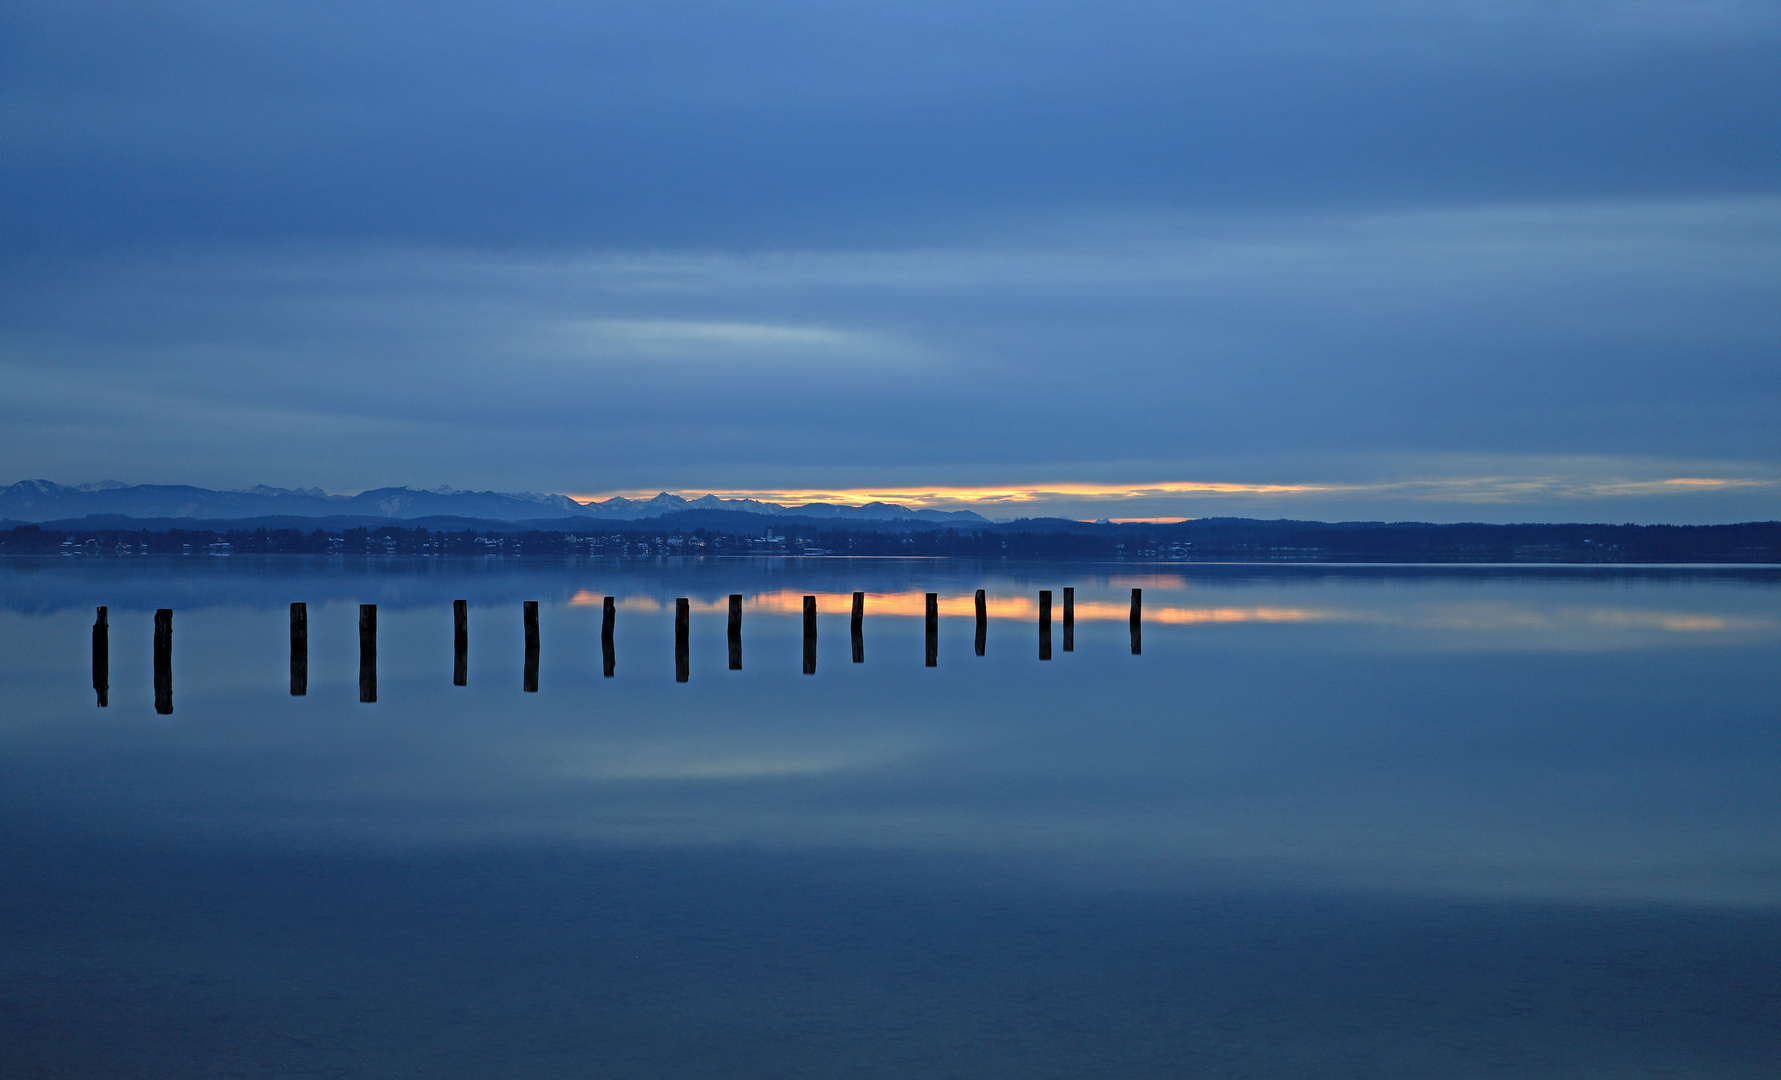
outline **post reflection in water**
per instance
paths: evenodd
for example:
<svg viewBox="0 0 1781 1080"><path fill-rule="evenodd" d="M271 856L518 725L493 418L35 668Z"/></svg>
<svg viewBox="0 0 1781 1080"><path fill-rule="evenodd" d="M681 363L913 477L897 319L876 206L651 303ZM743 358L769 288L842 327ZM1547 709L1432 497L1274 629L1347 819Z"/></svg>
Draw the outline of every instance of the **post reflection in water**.
<svg viewBox="0 0 1781 1080"><path fill-rule="evenodd" d="M1142 638L1141 609L1141 589L1134 587L1131 592L1131 603L1129 620L1130 634L1130 647L1132 655L1140 655Z"/></svg>
<svg viewBox="0 0 1781 1080"><path fill-rule="evenodd" d="M796 594L757 592L753 601L772 613L800 611L803 621L803 672L816 674L816 615L825 598L849 600L852 662L864 664L863 622L868 594L893 617L924 614L924 666L937 667L939 615L975 614L974 652L984 657L989 619L1037 619L1040 661L1053 660L1053 590L1037 590L1036 603L1032 595L992 597L980 587L969 596L922 592ZM1307 622L1343 617L1341 612L1283 606L1165 607L1155 613L1165 625L1244 622ZM728 610L729 669L741 671L741 612L749 594L732 592L722 601L675 600L675 681L686 682L690 676L690 616L693 610ZM1073 651L1075 622L1079 611L1092 620L1128 619L1131 655L1142 655L1142 588L1131 588L1129 608L1096 599L1077 605L1074 586L1063 588L1064 651ZM377 604L360 604L360 701L377 702ZM307 603L290 601L290 696L306 696L308 676ZM540 601L522 601L524 648L522 691L538 692L541 666ZM157 708L171 711L171 609L161 609L156 616ZM93 685L100 707L108 705L108 609L99 607L93 629ZM601 629L602 673L607 679L616 676L615 621L620 597L597 597L602 608ZM453 686L467 686L467 600L452 600L454 629ZM661 602L649 597L633 597L624 602L641 610L660 610ZM578 592L569 602L573 605L595 601L588 593Z"/></svg>
<svg viewBox="0 0 1781 1080"><path fill-rule="evenodd" d="M736 671L742 670L742 653L741 630L743 594L730 594L728 599L729 603L728 628L728 662L729 670Z"/></svg>
<svg viewBox="0 0 1781 1080"><path fill-rule="evenodd" d="M359 687L361 703L375 703L377 699L377 608L375 604L361 604L359 608L359 630L360 648Z"/></svg>
<svg viewBox="0 0 1781 1080"><path fill-rule="evenodd" d="M856 664L863 664L865 659L863 636L863 622L865 594L862 590L852 593L852 603L850 625L850 631L852 650L852 661Z"/></svg>
<svg viewBox="0 0 1781 1080"><path fill-rule="evenodd" d="M308 670L308 643L307 606L305 602L291 602L289 616L290 655L289 660L289 694L295 697L305 696L307 692Z"/></svg>
<svg viewBox="0 0 1781 1080"><path fill-rule="evenodd" d="M1053 589L1020 596L992 597L981 587L969 595L931 592L796 594L796 605L784 602L783 593L759 592L755 600L773 613L801 612L804 634L804 672L816 674L816 617L825 597L847 597L851 605L850 636L854 663L864 663L863 618L867 595L877 598L893 617L921 611L924 617L924 664L937 667L939 614L960 615L974 610L976 655L985 655L988 619L1037 619L1040 661L1053 660ZM1166 626L1372 621L1375 616L1332 608L1271 604L1245 605L1171 606L1166 602L1152 611L1153 618ZM732 592L725 600L697 601L684 596L675 600L676 682L690 677L690 616L695 607L704 611L729 610L730 669L741 671L741 609L749 594ZM1131 656L1143 655L1143 589L1132 587L1128 606L1096 599L1077 604L1074 587L1064 587L1065 650L1073 651L1075 617L1104 621L1126 616ZM360 604L360 701L377 702L377 604ZM307 604L290 601L290 694L303 697L307 692L308 660ZM536 692L541 684L540 601L522 602L524 636L523 691ZM171 710L171 609L160 609L155 619L157 708ZM1739 625L1718 618L1660 612L1612 617L1676 632L1719 631ZM108 705L108 608L98 608L92 630L92 684L100 706ZM614 634L618 597L602 596L602 675L611 678L616 672ZM466 600L455 600L454 609L454 686L466 685ZM661 610L661 600L637 595L623 602L639 610ZM1574 616L1584 621L1610 617L1597 611ZM570 604L586 602L578 592Z"/></svg>
<svg viewBox="0 0 1781 1080"><path fill-rule="evenodd" d="M523 601L524 642L524 662L522 682L523 692L534 692L538 691L540 640L538 617L538 601Z"/></svg>
<svg viewBox="0 0 1781 1080"><path fill-rule="evenodd" d="M454 641L454 654L453 685L457 687L467 687L467 660L468 644L467 621L467 599L455 599L453 603Z"/></svg>
<svg viewBox="0 0 1781 1080"><path fill-rule="evenodd" d="M938 593L928 592L925 596L925 667L937 667L938 637Z"/></svg>
<svg viewBox="0 0 1781 1080"><path fill-rule="evenodd" d="M689 623L690 619L689 598L682 597L675 600L675 682L684 683L688 681L690 672L689 653Z"/></svg>
<svg viewBox="0 0 1781 1080"><path fill-rule="evenodd" d="M1064 587L1063 592L1063 637L1062 648L1064 652L1072 652L1074 647L1075 593L1074 587Z"/></svg>
<svg viewBox="0 0 1781 1080"><path fill-rule="evenodd" d="M603 676L609 679L615 675L615 649L614 644L615 598L611 596L604 596L602 604L602 628L601 633Z"/></svg>
<svg viewBox="0 0 1781 1080"><path fill-rule="evenodd" d="M96 695L96 705L101 708L108 707L109 683L109 640L108 607L99 605L92 629L91 650L92 686Z"/></svg>
<svg viewBox="0 0 1781 1080"><path fill-rule="evenodd" d="M986 646L988 616L987 611L986 590L980 588L975 591L974 599L975 607L975 632L974 643L975 655L979 657L985 656Z"/></svg>
<svg viewBox="0 0 1781 1080"><path fill-rule="evenodd" d="M172 610L163 608L156 611L154 621L153 656L155 711L161 715L169 715L173 712L171 659L172 647Z"/></svg>

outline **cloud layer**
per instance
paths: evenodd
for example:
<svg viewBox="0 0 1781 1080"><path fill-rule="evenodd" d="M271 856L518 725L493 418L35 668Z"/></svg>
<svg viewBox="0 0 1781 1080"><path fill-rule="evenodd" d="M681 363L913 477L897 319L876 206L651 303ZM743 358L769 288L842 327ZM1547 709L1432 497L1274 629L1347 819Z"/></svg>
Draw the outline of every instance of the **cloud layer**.
<svg viewBox="0 0 1781 1080"><path fill-rule="evenodd" d="M0 456L21 478L360 488L399 483L562 491L1013 491L1035 511L1102 517L1111 491L1125 516L1242 512L1339 518L1720 520L1780 516L1781 164L1771 103L1781 99L1781 21L1761 4L1352 5L814 5L389 5L15 5L0 32L0 252Z"/></svg>

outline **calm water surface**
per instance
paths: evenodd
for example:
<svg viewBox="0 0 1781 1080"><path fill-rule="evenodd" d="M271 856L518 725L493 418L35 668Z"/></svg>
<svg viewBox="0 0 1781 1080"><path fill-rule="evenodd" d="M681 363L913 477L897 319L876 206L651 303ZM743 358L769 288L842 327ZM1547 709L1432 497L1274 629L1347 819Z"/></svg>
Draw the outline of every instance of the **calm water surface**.
<svg viewBox="0 0 1781 1080"><path fill-rule="evenodd" d="M0 560L0 1075L90 1077L1082 1077L1774 1077L1781 1074L1781 575L1766 571L1062 566L835 560L623 562L192 559ZM172 714L154 712L152 613L174 608ZM378 702L359 702L358 604L378 604ZM309 692L289 695L288 603L309 604ZM96 708L90 665L94 606L110 607L109 707ZM524 600L540 602L539 691L522 693ZM469 600L468 686L453 687L452 599ZM726 595L744 594L743 670L728 670ZM688 679L675 682L674 599L691 602ZM817 671L803 674L802 596L818 596ZM616 597L615 675L602 676L602 597ZM937 662L924 666L923 593L941 600ZM1039 660L1038 590L1054 590L1053 656ZM865 590L864 663L853 663L847 605ZM1142 655L1132 655L1126 617L1131 588L1144 589ZM1062 588L1077 590L1074 651L1062 651ZM985 656L974 655L973 590L989 600Z"/></svg>

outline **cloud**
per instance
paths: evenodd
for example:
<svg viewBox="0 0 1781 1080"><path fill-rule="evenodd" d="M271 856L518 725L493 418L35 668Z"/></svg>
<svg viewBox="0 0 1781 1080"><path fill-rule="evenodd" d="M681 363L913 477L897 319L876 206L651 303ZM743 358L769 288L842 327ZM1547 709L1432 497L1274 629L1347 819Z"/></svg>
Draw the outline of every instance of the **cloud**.
<svg viewBox="0 0 1781 1080"><path fill-rule="evenodd" d="M325 241L580 249L598 247L749 250L949 242L1009 219L1109 209L1370 208L1626 195L1725 194L1769 190L1777 155L1768 107L1779 87L1774 6L1740 2L1376 3L1336 5L1287 0L1247 4L1065 3L979 5L671 2L644 6L521 0L494 11L479 3L179 5L87 1L10 4L0 25L0 134L8 146L0 242L24 250Z"/></svg>
<svg viewBox="0 0 1781 1080"><path fill-rule="evenodd" d="M1540 511L1704 520L1777 516L1773 411L1781 401L1770 344L1781 337L1781 201L1757 199L1531 205L1213 219L1131 211L1028 223L1004 237L945 247L760 252L535 252L312 245L272 250L36 257L11 266L0 306L0 373L10 389L0 450L18 471L76 482L138 468L124 479L236 487L260 482L350 490L399 482L585 493L676 489L796 501L888 501L1082 517L1263 516L1470 517Z"/></svg>
<svg viewBox="0 0 1781 1080"><path fill-rule="evenodd" d="M600 363L683 363L758 370L764 365L825 368L836 364L903 365L922 362L926 358L907 344L866 334L817 326L724 321L678 320L593 319L564 321L546 329L559 337L562 357Z"/></svg>
<svg viewBox="0 0 1781 1080"><path fill-rule="evenodd" d="M1781 21L1772 4L1722 2L1372 3L857 5L778 0L745 8L696 0L641 6L520 3L168 5L83 1L13 4L0 19L0 364L0 455L19 475L352 489L398 483L580 492L675 489L891 492L1080 516L1158 517L1278 511L1308 516L1444 516L1613 504L1616 514L1700 520L1777 515L1781 212L1771 103L1781 97ZM1742 482L1675 490L1690 476Z"/></svg>

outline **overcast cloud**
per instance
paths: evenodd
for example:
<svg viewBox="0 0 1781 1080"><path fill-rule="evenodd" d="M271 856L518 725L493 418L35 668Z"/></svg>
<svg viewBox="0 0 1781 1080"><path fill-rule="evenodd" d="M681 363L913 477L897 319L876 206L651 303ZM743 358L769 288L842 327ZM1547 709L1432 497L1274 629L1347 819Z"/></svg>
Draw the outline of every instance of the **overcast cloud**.
<svg viewBox="0 0 1781 1080"><path fill-rule="evenodd" d="M1781 517L1781 9L1758 3L726 4L55 4L0 5L0 471L48 479L359 488L401 483L570 493L1025 488L1061 491L989 513L1719 521ZM1289 489L1157 491L1182 482ZM1070 487L1135 493L1113 503Z"/></svg>

